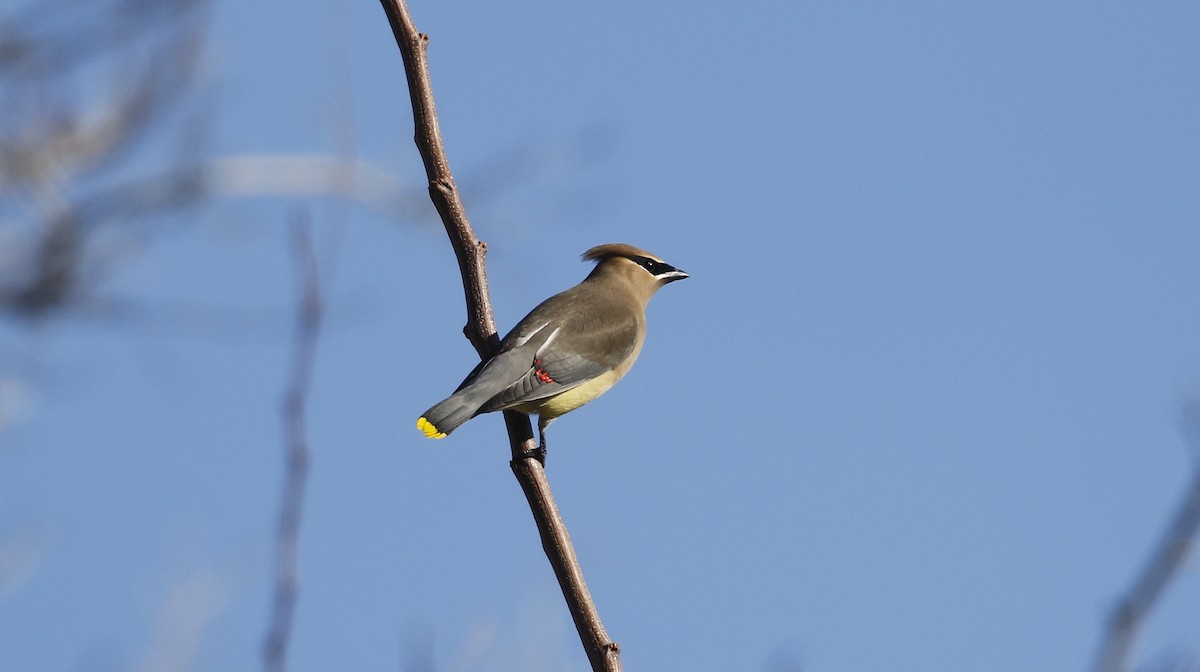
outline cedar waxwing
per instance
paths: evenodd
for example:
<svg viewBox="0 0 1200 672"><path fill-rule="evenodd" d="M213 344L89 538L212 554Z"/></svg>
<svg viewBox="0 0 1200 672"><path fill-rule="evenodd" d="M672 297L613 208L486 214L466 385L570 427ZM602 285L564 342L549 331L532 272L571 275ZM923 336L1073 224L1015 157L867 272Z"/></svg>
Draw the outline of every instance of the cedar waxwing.
<svg viewBox="0 0 1200 672"><path fill-rule="evenodd" d="M640 248L625 244L607 244L590 248L581 258L598 262L587 278L577 285L544 301L523 318L502 341L496 355L478 365L451 396L430 408L417 420L417 426L429 438L443 438L477 414L509 409L539 416L539 458L545 458L545 429L556 418L600 396L626 374L638 356L646 334L645 310L651 296L663 285L690 276Z"/></svg>

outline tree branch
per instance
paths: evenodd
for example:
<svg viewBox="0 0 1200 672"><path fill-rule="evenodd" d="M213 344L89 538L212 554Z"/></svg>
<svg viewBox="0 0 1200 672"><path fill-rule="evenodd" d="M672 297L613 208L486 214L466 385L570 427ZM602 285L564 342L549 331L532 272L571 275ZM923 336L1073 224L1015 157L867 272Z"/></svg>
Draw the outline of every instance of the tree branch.
<svg viewBox="0 0 1200 672"><path fill-rule="evenodd" d="M1193 477L1184 498L1154 550L1127 592L1117 603L1109 619L1095 668L1096 672L1125 672L1128 668L1128 657L1139 630L1172 579L1178 572L1200 526L1200 463L1193 466ZM1182 426L1185 437L1192 445L1193 460L1200 458L1200 402L1188 399L1184 404Z"/></svg>
<svg viewBox="0 0 1200 672"><path fill-rule="evenodd" d="M413 111L416 143L427 173L430 196L442 220L458 260L466 300L467 322L464 332L482 358L490 357L498 344L484 261L487 246L475 236L450 170L439 129L427 60L428 36L417 31L404 0L381 0L403 59ZM536 447L528 417L520 413L504 412L512 456L510 465L524 492L538 527L544 549L552 565L593 670L615 672L620 670L619 647L607 636L587 588L567 531L553 498L542 464L532 456Z"/></svg>
<svg viewBox="0 0 1200 672"><path fill-rule="evenodd" d="M284 672L298 585L299 534L309 460L309 453L305 431L305 414L322 312L322 305L317 267L307 222L297 222L292 229L295 259L299 283L298 315L290 378L283 406L285 465L284 479L277 533L275 585L270 621L264 649L264 669L268 672Z"/></svg>
<svg viewBox="0 0 1200 672"><path fill-rule="evenodd" d="M423 161L429 182L430 197L442 220L458 260L466 298L467 318L466 335L482 358L490 356L498 342L488 289L484 258L487 248L474 234L447 161L437 118L427 60L428 36L417 32L403 0L381 0L401 52L408 83L414 119L414 139Z"/></svg>

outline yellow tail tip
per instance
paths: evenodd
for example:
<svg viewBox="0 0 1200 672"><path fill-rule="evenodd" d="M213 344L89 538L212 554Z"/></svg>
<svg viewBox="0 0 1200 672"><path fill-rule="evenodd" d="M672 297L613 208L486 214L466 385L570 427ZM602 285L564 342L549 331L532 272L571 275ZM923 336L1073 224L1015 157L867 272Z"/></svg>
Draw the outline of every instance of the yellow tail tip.
<svg viewBox="0 0 1200 672"><path fill-rule="evenodd" d="M416 424L417 428L423 432L427 438L440 439L446 437L446 433L441 432L430 422L423 416L418 419Z"/></svg>

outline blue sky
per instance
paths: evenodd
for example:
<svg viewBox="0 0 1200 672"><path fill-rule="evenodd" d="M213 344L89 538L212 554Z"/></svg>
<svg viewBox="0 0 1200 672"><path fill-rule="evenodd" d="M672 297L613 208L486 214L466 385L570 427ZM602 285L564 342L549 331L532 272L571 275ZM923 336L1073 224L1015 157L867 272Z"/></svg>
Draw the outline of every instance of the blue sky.
<svg viewBox="0 0 1200 672"><path fill-rule="evenodd" d="M412 3L417 27L431 35L430 60L449 155L488 258L494 305L503 331L539 301L587 274L577 255L598 242L634 242L691 273L651 302L649 340L633 372L601 400L556 422L550 436L549 475L606 625L630 670L821 670L1086 670L1096 651L1101 623L1165 524L1195 464L1178 426L1181 398L1200 395L1200 7L1193 3L490 3ZM294 201L225 198L164 229L93 291L149 307L138 318L100 321L67 316L34 327L10 320L0 327L0 376L24 390L25 416L0 427L0 542L31 556L0 594L0 670L255 670L266 625L282 454L279 410L287 373L294 286L286 224ZM317 356L308 426L313 455L305 512L292 670L411 670L425 656L441 671L584 670L587 666L508 461L500 417L480 417L441 442L426 441L413 425L418 413L450 392L474 363L454 258L430 206L401 218L356 205L311 201L329 308ZM424 191L399 53L377 2L215 4L204 90L191 101L209 108L208 155L347 151ZM1199 649L1200 581L1189 564L1138 642L1138 662ZM153 167L175 140L170 124L132 162Z"/></svg>

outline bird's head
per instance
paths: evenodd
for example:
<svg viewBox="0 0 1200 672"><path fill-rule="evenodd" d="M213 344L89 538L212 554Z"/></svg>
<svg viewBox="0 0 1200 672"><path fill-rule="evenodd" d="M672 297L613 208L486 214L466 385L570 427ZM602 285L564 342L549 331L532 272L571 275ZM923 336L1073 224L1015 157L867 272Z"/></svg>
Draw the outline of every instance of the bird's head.
<svg viewBox="0 0 1200 672"><path fill-rule="evenodd" d="M669 264L655 255L634 246L622 243L610 243L591 248L582 255L583 260L597 262L597 266L588 278L618 278L628 283L639 298L645 303L660 288L666 284L690 277L687 273Z"/></svg>

